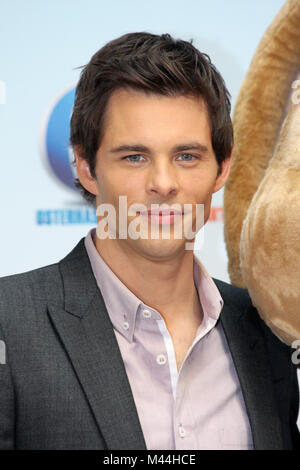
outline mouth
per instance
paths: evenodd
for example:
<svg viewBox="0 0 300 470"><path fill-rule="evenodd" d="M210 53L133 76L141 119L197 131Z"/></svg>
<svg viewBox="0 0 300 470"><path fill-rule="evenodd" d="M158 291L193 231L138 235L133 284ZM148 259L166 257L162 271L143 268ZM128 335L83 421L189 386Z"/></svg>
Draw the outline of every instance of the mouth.
<svg viewBox="0 0 300 470"><path fill-rule="evenodd" d="M182 215L182 212L177 210L172 210L162 209L154 210L148 209L150 210L140 212L141 215L156 216L163 216L178 215Z"/></svg>
<svg viewBox="0 0 300 470"><path fill-rule="evenodd" d="M139 215L144 216L142 217L147 217L149 221L156 223L160 225L168 224L172 224L176 221L182 218L183 214L181 211L169 209L158 209L152 210L148 209L150 210L140 212Z"/></svg>

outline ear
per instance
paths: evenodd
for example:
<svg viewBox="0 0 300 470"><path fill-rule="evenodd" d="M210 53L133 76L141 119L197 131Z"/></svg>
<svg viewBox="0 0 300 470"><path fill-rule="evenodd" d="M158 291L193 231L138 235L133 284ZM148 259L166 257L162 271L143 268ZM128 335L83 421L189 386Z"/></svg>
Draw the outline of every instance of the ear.
<svg viewBox="0 0 300 470"><path fill-rule="evenodd" d="M79 145L74 145L73 150L75 156L77 176L81 184L86 190L95 195L98 195L98 191L97 180L91 174L89 166L87 160L82 157L82 147Z"/></svg>
<svg viewBox="0 0 300 470"><path fill-rule="evenodd" d="M232 156L232 151L233 147L231 147L231 150L229 156L224 160L223 160L221 164L219 173L216 179L214 187L213 192L214 193L220 190L225 184L229 176L231 164Z"/></svg>

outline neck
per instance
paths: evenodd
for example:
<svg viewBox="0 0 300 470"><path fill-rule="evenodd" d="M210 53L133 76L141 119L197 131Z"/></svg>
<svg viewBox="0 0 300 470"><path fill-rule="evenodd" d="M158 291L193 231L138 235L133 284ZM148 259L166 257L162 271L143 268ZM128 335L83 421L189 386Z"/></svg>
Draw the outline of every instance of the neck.
<svg viewBox="0 0 300 470"><path fill-rule="evenodd" d="M146 258L130 248L123 240L110 239L100 240L96 236L94 242L97 250L105 262L126 287L132 292L144 303L160 313L169 327L172 328L172 325L180 324L182 320L191 322L195 325L200 325L202 318L202 311L197 290L194 283L194 258L193 251L189 250L183 250L175 256L169 257Z"/></svg>

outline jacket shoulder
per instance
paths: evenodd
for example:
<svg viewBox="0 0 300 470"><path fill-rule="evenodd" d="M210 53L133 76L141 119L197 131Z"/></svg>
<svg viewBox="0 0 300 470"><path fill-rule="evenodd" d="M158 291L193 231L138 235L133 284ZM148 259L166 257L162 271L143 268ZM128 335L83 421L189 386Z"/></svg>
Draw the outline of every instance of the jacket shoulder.
<svg viewBox="0 0 300 470"><path fill-rule="evenodd" d="M287 443L287 448L299 448L300 444L300 434L296 425L299 407L299 388L297 378L297 370L292 361L292 354L294 350L289 346L279 339L261 317L258 310L254 307L247 289L240 288L219 280L213 279L217 286L224 301L229 306L230 314L235 315L235 319L242 318L241 326L247 335L251 334L258 338L262 338L264 343L263 354L259 360L268 362L274 387L277 404L291 431L292 444ZM233 305L235 307L230 309Z"/></svg>
<svg viewBox="0 0 300 470"><path fill-rule="evenodd" d="M51 295L58 299L62 294L62 289L61 276L59 270L59 263L55 263L43 267L20 273L6 276L0 278L0 325L19 317L18 312L27 312L34 311L37 304L46 303Z"/></svg>
<svg viewBox="0 0 300 470"><path fill-rule="evenodd" d="M82 238L72 250L62 259L58 262L28 271L3 277L0 278L0 325L8 324L12 327L17 324L28 321L32 323L32 321L36 322L38 318L40 319L49 302L56 304L58 308L63 307L64 303L64 287L62 269L63 265L66 273L70 273L79 268L82 263L82 258L87 255L84 246L84 238Z"/></svg>

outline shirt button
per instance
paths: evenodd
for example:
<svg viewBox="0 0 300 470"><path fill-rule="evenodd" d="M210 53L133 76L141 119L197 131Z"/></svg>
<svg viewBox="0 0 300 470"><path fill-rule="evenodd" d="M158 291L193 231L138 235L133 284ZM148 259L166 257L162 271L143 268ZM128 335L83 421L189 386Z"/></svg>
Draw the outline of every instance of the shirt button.
<svg viewBox="0 0 300 470"><path fill-rule="evenodd" d="M151 311L147 309L144 309L143 312L142 311L144 317L146 318L150 318L152 315Z"/></svg>
<svg viewBox="0 0 300 470"><path fill-rule="evenodd" d="M126 330L130 329L129 328L129 323L128 322L124 322L123 324L123 328Z"/></svg>
<svg viewBox="0 0 300 470"><path fill-rule="evenodd" d="M161 354L157 356L156 360L158 364L162 365L166 363L166 359L165 355Z"/></svg>
<svg viewBox="0 0 300 470"><path fill-rule="evenodd" d="M180 437L184 438L186 436L186 432L182 425L179 425L179 433Z"/></svg>

